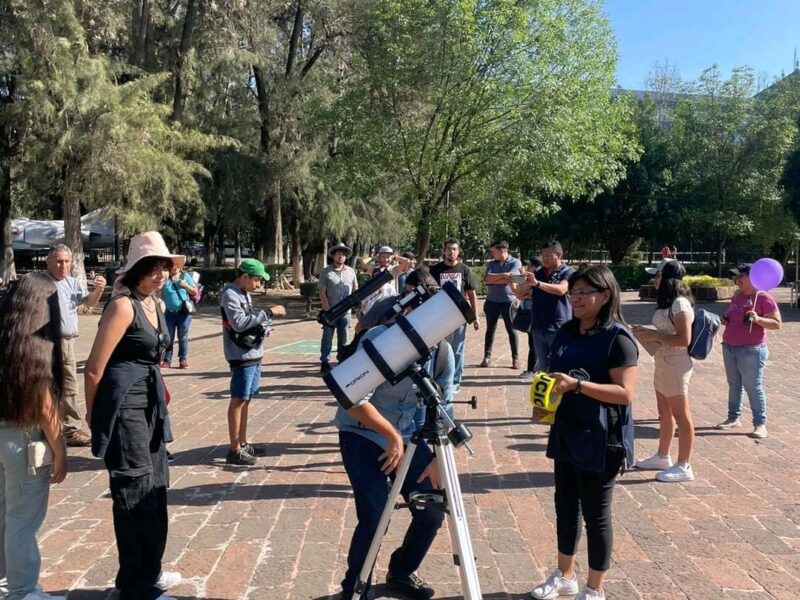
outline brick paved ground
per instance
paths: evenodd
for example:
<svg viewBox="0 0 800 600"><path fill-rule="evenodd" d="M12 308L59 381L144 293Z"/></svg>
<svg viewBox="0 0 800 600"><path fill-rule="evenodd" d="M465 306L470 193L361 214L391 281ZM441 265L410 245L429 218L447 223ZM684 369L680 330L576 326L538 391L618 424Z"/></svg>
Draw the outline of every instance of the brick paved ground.
<svg viewBox="0 0 800 600"><path fill-rule="evenodd" d="M339 459L335 429L330 424L335 407L316 373L318 356L289 352L312 351L319 332L314 323L294 319L280 323L271 337L262 382L262 398L253 404L250 416L251 440L268 445L269 453L255 469L225 468L228 369L222 359L218 317L210 307L192 326L191 370L165 372L174 399L171 409L177 438L171 449L179 455L172 472L167 566L181 571L187 581L174 594L181 598L234 599L322 599L336 591L355 517L348 483ZM615 507L616 544L607 592L614 599L732 599L796 598L800 592L800 454L797 349L800 344L800 311L785 309L786 326L772 338L767 377L770 438L756 442L742 430L726 433L711 429L726 413L726 385L719 351L697 367L692 384L692 401L698 436L693 463L699 479L691 484L658 484L650 474L627 473L617 488ZM482 336L469 334L463 399L474 393L480 401L476 412L460 405L456 414L472 427L477 454L473 459L458 451L458 464L485 598L520 598L552 568L555 546L551 464L544 456L546 429L531 425L518 373L511 371L507 341L497 332L495 369L475 369L482 355ZM70 476L53 490L47 520L41 531L44 587L49 590L71 590L70 599L109 598L117 561L105 470L86 450L70 451ZM652 386L652 359L642 358L636 404L638 454L651 454L656 447L657 423ZM437 598L460 598L457 574L451 563L448 534L441 532L420 573L437 588ZM87 357L97 317L82 317L78 359ZM628 295L625 312L634 323L648 319L654 305L637 303ZM407 524L407 514L396 514L386 547L396 542ZM383 576L386 552L379 561L378 580ZM582 546L578 563L585 569L585 550Z"/></svg>

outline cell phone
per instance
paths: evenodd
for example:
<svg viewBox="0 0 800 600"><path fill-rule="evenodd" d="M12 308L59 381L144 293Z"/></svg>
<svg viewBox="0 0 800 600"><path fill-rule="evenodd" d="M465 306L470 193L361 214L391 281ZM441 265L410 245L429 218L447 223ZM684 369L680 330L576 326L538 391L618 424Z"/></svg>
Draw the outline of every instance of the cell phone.
<svg viewBox="0 0 800 600"><path fill-rule="evenodd" d="M522 284L527 282L527 280L526 276L522 275L511 275L510 279L512 283L518 284Z"/></svg>

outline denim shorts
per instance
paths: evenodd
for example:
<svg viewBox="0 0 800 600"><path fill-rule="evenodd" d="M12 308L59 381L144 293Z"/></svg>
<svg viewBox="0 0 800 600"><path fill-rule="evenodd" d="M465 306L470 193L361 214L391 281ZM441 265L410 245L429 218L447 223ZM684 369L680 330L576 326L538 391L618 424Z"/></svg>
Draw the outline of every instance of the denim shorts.
<svg viewBox="0 0 800 600"><path fill-rule="evenodd" d="M261 372L261 364L257 364L246 366L231 366L231 372L230 393L232 398L243 400L249 400L258 395Z"/></svg>

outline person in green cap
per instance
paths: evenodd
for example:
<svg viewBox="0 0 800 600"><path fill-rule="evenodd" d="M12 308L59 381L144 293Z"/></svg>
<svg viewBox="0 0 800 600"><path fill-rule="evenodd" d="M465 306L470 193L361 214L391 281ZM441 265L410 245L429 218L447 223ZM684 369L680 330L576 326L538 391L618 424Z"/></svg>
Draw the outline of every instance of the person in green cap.
<svg viewBox="0 0 800 600"><path fill-rule="evenodd" d="M231 397L228 412L228 424L230 440L230 448L226 458L227 464L244 465L254 465L261 451L247 441L247 422L249 401L258 394L263 354L263 341L269 330L272 317L285 315L285 307L277 305L260 311L253 308L251 294L270 278L260 260L249 258L241 261L238 266L236 280L224 287L220 295L220 307L222 319L224 355L230 366L231 372L230 393Z"/></svg>

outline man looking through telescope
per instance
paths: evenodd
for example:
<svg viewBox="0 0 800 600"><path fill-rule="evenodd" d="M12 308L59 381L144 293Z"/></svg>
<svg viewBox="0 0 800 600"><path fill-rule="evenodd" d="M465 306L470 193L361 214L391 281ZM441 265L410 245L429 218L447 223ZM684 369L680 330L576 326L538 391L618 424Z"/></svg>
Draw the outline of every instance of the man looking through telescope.
<svg viewBox="0 0 800 600"><path fill-rule="evenodd" d="M366 557L389 494L386 477L394 478L395 470L402 461L405 449L412 435L420 426L420 402L410 378L406 377L395 384L387 381L346 410L340 405L334 421L339 431L339 440L343 463L353 489L358 522L353 535L348 553L346 574L342 584L341 600L353 599L356 581ZM401 593L410 598L429 599L434 593L415 573L428 551L445 516L439 506L411 509L412 519L401 546L391 555L386 582L387 590ZM408 501L411 492L429 492L442 487L439 472L431 450L425 443L416 448L401 494ZM448 404L451 399L454 362L452 349L446 341L441 341L426 367L442 390L442 397ZM437 285L428 272L413 271L406 282L406 289L420 285L432 290ZM379 324L365 333L362 340L373 339L387 329L386 324ZM368 598L371 580L362 594ZM408 314L414 308L410 306L403 311ZM386 306L383 302L373 310Z"/></svg>

